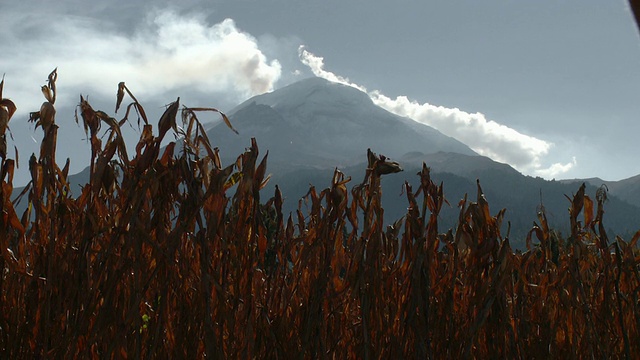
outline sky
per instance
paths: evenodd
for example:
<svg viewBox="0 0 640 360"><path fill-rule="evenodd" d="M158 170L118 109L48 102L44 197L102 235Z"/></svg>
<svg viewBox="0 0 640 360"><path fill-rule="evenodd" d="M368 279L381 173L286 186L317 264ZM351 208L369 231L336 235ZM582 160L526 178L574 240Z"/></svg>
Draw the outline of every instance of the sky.
<svg viewBox="0 0 640 360"><path fill-rule="evenodd" d="M17 185L28 182L27 158L38 151L43 132L27 121L29 112L38 110L44 99L39 89L55 67L58 71L57 123L59 164L71 157L71 172L78 172L88 165L90 149L83 129L74 122L74 111L82 93L94 107L121 119L123 113L114 114L117 84L123 80L146 109L151 119L157 119L167 104L179 97L186 106L211 106L227 111L251 96L271 91L307 77L318 76L351 85L369 94L374 103L394 113L413 118L463 142L479 153L511 165L524 174L552 179L601 177L606 180L618 180L640 174L636 138L640 132L640 36L626 0L538 1L493 0L417 1L348 0L302 1L286 0L184 1L115 1L96 3L76 0L50 1L37 0L25 2L0 2L0 73L5 77L4 96L13 100L19 108L9 124L14 139L9 141L10 155L17 147L21 165L14 180ZM134 145L140 134L134 122L125 135ZM213 113L203 121L216 121Z"/></svg>

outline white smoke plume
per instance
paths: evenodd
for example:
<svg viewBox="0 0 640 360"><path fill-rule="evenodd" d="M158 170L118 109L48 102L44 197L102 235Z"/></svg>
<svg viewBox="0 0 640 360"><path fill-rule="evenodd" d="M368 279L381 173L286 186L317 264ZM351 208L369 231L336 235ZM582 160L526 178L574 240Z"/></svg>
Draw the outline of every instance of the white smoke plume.
<svg viewBox="0 0 640 360"><path fill-rule="evenodd" d="M281 75L281 63L268 59L253 36L238 29L233 20L227 19L217 23L207 22L203 14L188 14L167 10L152 11L124 29L115 18L69 15L58 8L58 4L41 3L26 11L19 9L0 9L0 76L5 75L4 95L16 103L18 110L10 124L16 143L22 159L33 153L38 153L40 132L34 131L33 124L27 122L29 111L38 110L44 99L39 90L46 82L47 76L54 68L58 68L57 95L58 122L62 126L58 136L58 160L63 164L67 157L71 158L71 172L79 172L89 163L88 143L82 141L86 136L80 127L73 124L73 107L78 104L80 94L87 96L96 108L108 111L104 104L115 104L118 83L124 81L128 87L143 104L151 121L162 111L162 105L181 96L183 102L193 106L221 106L221 102L236 104L250 96L273 90ZM24 185L30 177L23 160L15 175L16 184ZM135 144L139 136L133 131L124 133L128 140Z"/></svg>
<svg viewBox="0 0 640 360"><path fill-rule="evenodd" d="M217 24L209 25L202 16L179 14L170 10L154 11L131 32L123 32L112 23L83 17L59 15L52 21L26 14L6 14L0 27L0 68L7 76L7 82L12 84L14 98L26 97L30 94L38 95L37 90L53 67L58 67L59 79L59 89L73 91L73 101L77 101L78 92L114 96L118 82L123 81L142 99L163 95L172 90L178 90L182 93L192 90L209 93L224 92L227 96L234 95L239 100L272 90L281 73L281 66L277 60L269 61L259 48L255 38L237 28L233 20L227 19Z"/></svg>
<svg viewBox="0 0 640 360"><path fill-rule="evenodd" d="M399 96L393 99L377 91L369 91L363 86L353 83L349 79L333 73L324 69L323 58L315 55L301 46L299 50L299 56L302 63L309 67L315 76L354 87L368 94L375 104L395 114L407 117L428 125L466 144L478 153L500 162L504 162L525 173L551 178L568 171L578 164L575 158L567 164L555 163L545 168L542 162L553 146L553 143L524 134L497 122L486 119L482 113L470 113L454 108L453 109L426 103L421 104L410 100L405 96Z"/></svg>

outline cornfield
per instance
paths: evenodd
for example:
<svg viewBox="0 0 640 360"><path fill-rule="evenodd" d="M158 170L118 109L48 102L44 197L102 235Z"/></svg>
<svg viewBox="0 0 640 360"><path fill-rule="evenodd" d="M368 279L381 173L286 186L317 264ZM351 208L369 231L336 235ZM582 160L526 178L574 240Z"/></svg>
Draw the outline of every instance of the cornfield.
<svg viewBox="0 0 640 360"><path fill-rule="evenodd" d="M83 124L91 145L90 180L76 197L72 196L68 179L69 162L61 169L55 161L57 130L55 119L56 70L42 89L46 100L30 120L44 131L40 155L29 158L30 182L19 195L12 192L15 160L8 157L6 131L17 106L0 92L1 207L0 226L0 358L276 358L481 358L536 359L631 358L640 354L640 287L638 233L629 241L608 238L603 226L605 190L592 199L580 187L567 203L571 226L565 240L549 229L543 208L527 237L527 252L512 251L503 219L504 209L492 216L479 182L476 200L461 199L458 227L448 230L438 228L438 214L446 201L442 184L434 184L426 164L418 174L419 184L415 189L406 181L407 214L390 226L382 208L380 178L400 170L398 165L369 150L367 174L360 184L336 169L327 189L310 188L295 214L282 213L283 195L277 185L271 198L261 199L261 190L267 182L267 155L261 156L255 139L234 164L223 165L198 118L198 113L217 109L180 107L179 99L167 106L154 134L143 108L123 82L118 87L116 113L126 96L131 100L121 121L93 108L82 96L75 119ZM134 153L128 152L120 128L135 113L143 131ZM181 139L161 146L170 131ZM18 201L28 202L22 215L15 210ZM228 117L219 113L232 130Z"/></svg>

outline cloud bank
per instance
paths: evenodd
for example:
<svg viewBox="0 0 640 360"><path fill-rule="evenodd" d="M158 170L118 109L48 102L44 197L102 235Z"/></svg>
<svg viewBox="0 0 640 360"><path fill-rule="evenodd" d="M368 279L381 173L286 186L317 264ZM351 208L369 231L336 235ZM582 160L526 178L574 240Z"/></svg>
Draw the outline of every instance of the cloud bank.
<svg viewBox="0 0 640 360"><path fill-rule="evenodd" d="M223 92L227 95L234 95L239 100L272 90L281 73L281 64L276 60L269 61L260 49L254 37L238 29L233 20L229 19L210 26L201 15L184 15L168 10L154 11L129 32L125 32L113 23L91 18L57 14L54 21L47 21L40 16L21 13L8 14L2 18L7 20L0 28L0 70L7 74L7 83L15 84L14 97L27 97L27 93L38 95L37 90L53 67L58 67L60 92L67 88L75 92L71 94L76 100L78 92L114 96L118 82L125 81L135 94L143 99L167 94L169 90L194 90L207 93Z"/></svg>
<svg viewBox="0 0 640 360"><path fill-rule="evenodd" d="M363 86L353 83L348 79L324 69L323 58L315 55L301 46L299 50L299 56L302 63L309 67L315 76L354 87L368 94L375 104L397 115L408 117L437 129L444 134L453 137L466 144L478 153L500 162L506 163L524 173L551 178L567 172L577 165L575 157L568 164L554 163L546 167L543 166L543 161L555 144L519 132L504 125L488 119L481 113L470 113L454 108L450 108L412 101L405 96L399 96L394 99L383 94L378 91L369 91Z"/></svg>
<svg viewBox="0 0 640 360"><path fill-rule="evenodd" d="M4 14L0 29L0 70L7 75L5 93L15 101L21 111L38 108L43 99L37 90L45 81L47 75L54 67L58 67L60 100L68 101L67 105L72 106L80 93L113 99L118 81L124 81L140 99L169 101L171 93L183 95L192 91L213 96L221 94L236 101L272 90L282 75L282 66L278 60L269 60L253 36L238 29L231 18L216 24L209 24L201 14L181 14L171 10L153 11L130 31L119 28L114 22L87 17L57 14L54 21L46 21L45 14L20 11ZM376 104L392 112L429 125L465 143L478 153L511 165L523 172L548 177L552 177L567 172L577 165L575 159L568 163L543 164L553 146L553 143L527 135L488 119L481 113L473 113L412 101L404 96L392 98L377 91L370 91L346 78L324 69L323 59L300 47L298 57L316 76L352 86L368 94Z"/></svg>

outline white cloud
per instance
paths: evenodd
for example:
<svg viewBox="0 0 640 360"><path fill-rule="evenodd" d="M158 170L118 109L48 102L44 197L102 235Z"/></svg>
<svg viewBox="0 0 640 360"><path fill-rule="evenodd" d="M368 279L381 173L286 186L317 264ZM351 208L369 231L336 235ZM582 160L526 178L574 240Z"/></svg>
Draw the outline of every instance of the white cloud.
<svg viewBox="0 0 640 360"><path fill-rule="evenodd" d="M152 12L132 33L121 32L113 23L74 16L57 15L55 20L44 23L37 17L15 13L2 17L11 20L0 26L0 52L4 54L0 60L0 68L14 85L14 97L39 96L38 89L53 68L58 66L60 98L77 100L78 91L114 97L118 82L125 81L135 94L142 99L158 96L165 98L169 90L194 90L207 93L224 92L226 96L233 93L238 100L272 90L281 73L281 66L277 60L269 61L260 49L255 38L237 28L233 20L227 19L211 26L200 15L183 15L167 10ZM65 90L74 91L68 96L63 96Z"/></svg>
<svg viewBox="0 0 640 360"><path fill-rule="evenodd" d="M324 69L324 59L311 53L302 46L298 49L301 62L310 68L314 75L336 82L351 86L368 94L375 104L393 113L410 118L430 126L449 136L453 137L466 144L478 153L500 162L504 162L525 173L542 176L550 178L567 172L577 165L575 156L571 162L565 164L555 163L544 169L543 161L553 146L553 143L524 134L497 122L488 119L481 113L469 113L456 108L450 108L412 101L405 96L399 96L393 99L377 91L369 91L363 86L353 83L349 79L333 73Z"/></svg>
<svg viewBox="0 0 640 360"><path fill-rule="evenodd" d="M554 178L558 175L567 173L568 172L577 165L576 157L573 157L571 162L566 164L558 163L553 164L547 168L541 169L535 169L535 174L548 179Z"/></svg>

